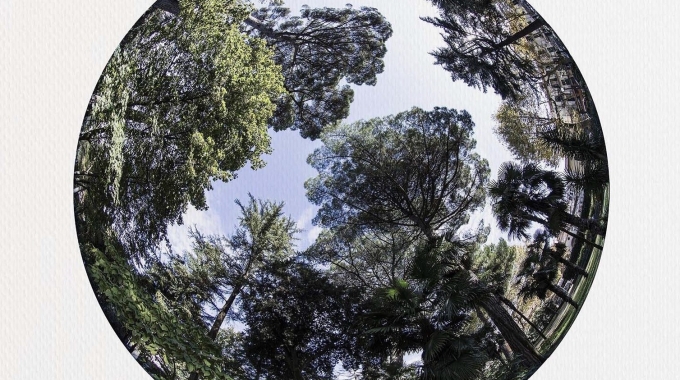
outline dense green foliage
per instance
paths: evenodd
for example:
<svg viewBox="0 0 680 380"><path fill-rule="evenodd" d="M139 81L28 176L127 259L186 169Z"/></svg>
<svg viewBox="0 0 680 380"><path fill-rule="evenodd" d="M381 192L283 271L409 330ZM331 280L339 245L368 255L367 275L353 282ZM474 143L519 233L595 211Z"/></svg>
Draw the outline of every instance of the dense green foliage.
<svg viewBox="0 0 680 380"><path fill-rule="evenodd" d="M487 235L483 226L471 229L465 227L471 213L483 205L489 169L486 162L473 152L475 143L471 136L473 125L467 113L441 108L428 112L416 108L397 115L328 129L321 138L325 145L310 156L309 161L319 172L319 176L307 182L309 199L320 206L316 221L329 230L310 251L317 257L333 264L336 269L359 280L361 271L372 274L362 279L364 288L375 286L371 302L373 310L367 322L392 352L423 352L422 376L426 378L448 378L453 372L464 378L473 378L479 374L490 357L500 357L499 349L485 346L483 337L496 332L478 321L489 318L512 347L524 356L524 365L535 366L542 360L534 351L526 337L503 308L497 306L497 285L490 273L484 282L475 272L483 267L502 276L492 262L479 258L477 268L473 271L473 255Z"/></svg>
<svg viewBox="0 0 680 380"><path fill-rule="evenodd" d="M518 292L525 298L536 296L542 299L547 298L547 291L551 291L564 300L575 307L579 306L565 291L554 284L558 276L557 258L562 256L564 252L564 245L559 245L553 248L548 247L549 242L544 232L538 232L535 236L531 244L527 245L527 254L521 265L517 281L521 286Z"/></svg>
<svg viewBox="0 0 680 380"><path fill-rule="evenodd" d="M291 10L283 5L282 0L268 1L268 5L252 13L244 22L243 28L249 34L262 38L273 49L275 62L281 66L285 81L286 94L278 99L276 113L269 123L275 130L298 129L303 137L316 139L324 127L347 117L354 92L348 84L363 85L376 85L376 75L383 71L383 61L386 51L385 43L392 33L391 26L375 8L365 7L355 9L349 4L344 8L312 8L303 5L300 16L291 16ZM167 0L162 2L157 1L156 5L177 16L178 0ZM341 86L341 80L347 83Z"/></svg>
<svg viewBox="0 0 680 380"><path fill-rule="evenodd" d="M482 206L485 198L485 187L489 172L487 161L472 152L476 142L471 138L473 124L468 113L436 107L431 113L416 108L391 117L359 122L348 126L340 125L327 131L321 138L325 145L309 157L309 163L320 172L320 176L307 182L308 198L322 207L316 219L323 226L332 227L342 224L360 225L370 224L420 228L429 238L438 228L449 227L456 228L466 223L470 212Z"/></svg>
<svg viewBox="0 0 680 380"><path fill-rule="evenodd" d="M539 111L522 102L504 101L493 118L497 123L494 132L517 159L526 162L543 162L553 167L557 166L562 155L557 151L549 146L541 138L543 134L552 131L556 131L560 123L559 119L541 116Z"/></svg>
<svg viewBox="0 0 680 380"><path fill-rule="evenodd" d="M261 155L270 152L267 121L275 109L274 102L283 91L280 68L272 62L272 55L263 41L245 36L239 32L240 21L247 16L247 9L232 0L189 3L182 10L182 18L171 17L161 11L154 11L145 22L131 31L127 43L117 49L99 81L86 114L79 140L75 178L77 213L82 236L97 234L87 227L100 224L112 225L127 251L141 256L165 237L167 225L182 222L181 217L189 205L205 210L205 192L214 180L227 181L234 177L236 171L248 163L255 168L263 166Z"/></svg>
<svg viewBox="0 0 680 380"><path fill-rule="evenodd" d="M255 373L249 378L256 379L332 379L335 367L341 360L346 366L359 360L360 347L355 344L358 333L352 324L357 312L358 291L333 284L323 272L308 264L294 260L286 260L271 264L255 281L243 300L243 321L248 327L244 333L246 342L244 348Z"/></svg>
<svg viewBox="0 0 680 380"><path fill-rule="evenodd" d="M90 263L87 267L89 276L106 314L122 340L143 366L154 378L161 379L173 378L189 371L199 371L205 378L230 379L219 368L221 362L225 361L220 346L207 339L200 325L193 323L191 313L173 298L168 298L161 288L150 291L145 286L146 279L125 261L113 243L107 243L105 252L86 244L83 250L84 259Z"/></svg>
<svg viewBox="0 0 680 380"><path fill-rule="evenodd" d="M270 6L256 12L245 22L254 34L265 39L275 52L275 60L282 68L285 81L286 94L278 100L276 112L270 123L275 130L298 129L303 137L317 138L325 126L339 121L348 116L350 104L353 99L353 91L348 84L363 85L376 85L377 75L382 72L384 67L383 59L386 53L385 41L392 35L391 26L375 8L363 7L356 9L349 5L343 9L302 7L300 16L290 16L290 9L280 6ZM342 80L347 84L341 85Z"/></svg>
<svg viewBox="0 0 680 380"><path fill-rule="evenodd" d="M608 185L607 159L601 132L592 118L578 128L561 128L559 117L546 118L523 103L540 70L517 42L544 25L540 18L513 2L497 0L431 0L443 12L428 21L443 30L448 47L433 53L454 78L485 90L490 87L506 99L497 115L498 132L522 163L505 163L494 181L487 161L475 152L474 125L468 112L441 107L428 111L415 107L399 114L344 124L353 95L350 85L374 85L381 71L392 27L376 9L347 7L339 9L304 7L296 17L279 0L260 9L239 0L160 0L139 20L113 55L93 93L78 142L74 186L76 223L83 259L96 296L117 335L145 370L156 379L339 379L340 369L364 380L477 380L526 379L550 355L539 345L557 311L552 305L564 301L578 307L580 301L556 283L572 272L571 281L591 275L577 261L579 252L556 238L563 232L596 248L606 229L606 219L589 214L590 198L579 214L574 212L582 198L603 196ZM230 236L208 235L191 228L192 249L179 253L167 244L167 227L180 222L188 207L207 209L206 194L214 181L231 181L243 167L260 168L270 150L268 130L298 129L303 137L322 141L307 161L319 174L305 183L308 199L320 209L313 221L323 232L302 252L295 245L298 226L284 211L283 203L251 197L241 204L235 230ZM486 242L490 229L483 221L472 225L470 219L485 210L488 197L499 227L523 242ZM570 163L562 173L544 168L538 162L556 163L564 157ZM409 353L420 358L412 364L404 361ZM538 223L546 228L528 239Z"/></svg>

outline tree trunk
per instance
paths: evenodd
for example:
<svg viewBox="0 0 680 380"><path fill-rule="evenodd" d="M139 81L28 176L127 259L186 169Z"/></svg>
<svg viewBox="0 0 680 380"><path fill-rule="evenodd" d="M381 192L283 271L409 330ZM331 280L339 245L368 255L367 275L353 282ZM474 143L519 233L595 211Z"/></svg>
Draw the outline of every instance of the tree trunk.
<svg viewBox="0 0 680 380"><path fill-rule="evenodd" d="M510 36L503 41L499 43L493 45L493 48L480 54L480 57L492 52L497 51L507 46L516 42L520 39L526 36L535 31L546 24L545 20L539 17L539 18L532 22L524 28Z"/></svg>
<svg viewBox="0 0 680 380"><path fill-rule="evenodd" d="M274 31L259 20L251 15L249 15L244 21L245 24L252 28L256 30L262 35L266 37L272 38L276 37Z"/></svg>
<svg viewBox="0 0 680 380"><path fill-rule="evenodd" d="M582 229L604 236L606 232L606 227L599 224L597 220L591 219L586 219L578 217L566 212L563 212L562 219L567 223Z"/></svg>
<svg viewBox="0 0 680 380"><path fill-rule="evenodd" d="M543 333L540 328L536 325L518 309L517 309L511 301L504 297L500 296L499 295L499 299L516 313L532 327L542 338L547 340L547 338Z"/></svg>
<svg viewBox="0 0 680 380"><path fill-rule="evenodd" d="M216 338L221 326L223 323L228 313L236 298L242 289L244 284L240 284L234 287L228 299L220 310L208 334L209 338L214 341Z"/></svg>
<svg viewBox="0 0 680 380"><path fill-rule="evenodd" d="M296 353L295 348L291 348L287 344L285 348L286 350L285 359L288 366L291 374L294 380L304 380L300 366L299 360Z"/></svg>
<svg viewBox="0 0 680 380"><path fill-rule="evenodd" d="M578 235L570 231L566 228L560 228L560 230L570 236L590 245L601 250L603 249L603 247L590 240L587 239L583 236ZM549 230L551 230L551 226L547 221L531 215L525 214L520 216L521 217L534 222L540 224L544 226Z"/></svg>
<svg viewBox="0 0 680 380"><path fill-rule="evenodd" d="M582 267L566 259L555 252L551 250L547 250L546 252L551 256L555 258L557 261L574 270L578 273L582 275L583 277L587 277L588 275L587 271Z"/></svg>
<svg viewBox="0 0 680 380"><path fill-rule="evenodd" d="M604 248L600 245L599 245L592 241L587 239L583 236L573 233L566 228L565 228L560 229L560 230L570 236L590 245L595 248L601 250Z"/></svg>
<svg viewBox="0 0 680 380"><path fill-rule="evenodd" d="M509 363L512 359L512 350L507 342L504 341L502 345L500 345L500 349L505 360L503 360L505 364Z"/></svg>
<svg viewBox="0 0 680 380"><path fill-rule="evenodd" d="M515 355L520 357L521 361L531 368L536 368L542 364L544 360L537 352L522 330L517 325L513 319L500 303L502 302L497 296L493 295L487 299L481 301L481 306L486 312L491 320L498 329L505 340L510 346Z"/></svg>
<svg viewBox="0 0 680 380"><path fill-rule="evenodd" d="M216 338L221 326L226 318L227 315L237 296L240 292L243 286L242 283L234 287L228 299L220 310L215 319L212 326L207 335L214 342ZM189 380L198 380L198 373L193 371L190 375Z"/></svg>
<svg viewBox="0 0 680 380"><path fill-rule="evenodd" d="M564 289L561 288L551 283L550 283L548 284L547 285L549 290L550 290L554 293L577 309L579 308L579 307L578 303L571 298Z"/></svg>

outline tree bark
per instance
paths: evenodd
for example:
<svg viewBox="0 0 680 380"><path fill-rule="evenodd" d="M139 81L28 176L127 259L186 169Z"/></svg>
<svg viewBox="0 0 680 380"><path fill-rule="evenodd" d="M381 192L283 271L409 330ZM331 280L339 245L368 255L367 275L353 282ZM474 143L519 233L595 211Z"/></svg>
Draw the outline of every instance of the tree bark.
<svg viewBox="0 0 680 380"><path fill-rule="evenodd" d="M494 52L516 42L517 41L535 31L546 24L545 20L539 17L539 18L532 22L524 28L510 36L503 41L499 43L493 45L493 48L486 51L481 54L480 53L480 57L492 52Z"/></svg>
<svg viewBox="0 0 680 380"><path fill-rule="evenodd" d="M571 298L564 289L561 288L551 283L550 283L548 284L547 285L549 290L550 290L554 293L577 309L579 308L579 307L578 303Z"/></svg>
<svg viewBox="0 0 680 380"><path fill-rule="evenodd" d="M285 358L286 362L293 377L293 380L304 380L297 355L294 347L289 347L287 344L285 347L286 351Z"/></svg>
<svg viewBox="0 0 680 380"><path fill-rule="evenodd" d="M266 37L272 38L276 37L274 31L259 20L251 15L249 15L244 21L245 24L254 29Z"/></svg>
<svg viewBox="0 0 680 380"><path fill-rule="evenodd" d="M244 284L239 284L232 289L230 296L218 313L208 334L209 338L214 341L216 338L221 326L226 318L227 315L236 298L242 289Z"/></svg>
<svg viewBox="0 0 680 380"><path fill-rule="evenodd" d="M501 349L502 353L505 358L504 362L505 364L509 363L512 359L512 350L507 342L502 342L504 343L500 346L500 351Z"/></svg>
<svg viewBox="0 0 680 380"><path fill-rule="evenodd" d="M590 240L587 239L583 236L578 235L570 231L566 228L560 228L559 230L565 233L570 236L590 245L601 250L603 249L603 247ZM547 221L531 215L524 214L521 217L539 224L545 226L548 230L552 229Z"/></svg>
<svg viewBox="0 0 680 380"><path fill-rule="evenodd" d="M221 327L227 315L237 296L243 288L243 282L233 288L230 296L218 313L212 326L207 335L214 342ZM189 380L198 380L198 372L192 372L189 377Z"/></svg>
<svg viewBox="0 0 680 380"><path fill-rule="evenodd" d="M481 306L486 312L491 320L498 329L505 340L510 346L514 354L520 357L520 360L530 367L535 368L539 366L544 362L544 358L537 353L533 345L501 304L501 300L497 296L493 295L487 299L481 301Z"/></svg>
<svg viewBox="0 0 680 380"><path fill-rule="evenodd" d="M516 313L532 327L542 338L547 340L547 338L543 333L540 328L536 325L518 309L517 309L511 301L504 297L500 296L499 295L499 299Z"/></svg>
<svg viewBox="0 0 680 380"><path fill-rule="evenodd" d="M551 250L547 250L546 252L551 256L555 258L557 261L574 270L578 273L582 275L584 277L588 277L588 274L586 270L582 267L566 259L555 252Z"/></svg>
<svg viewBox="0 0 680 380"><path fill-rule="evenodd" d="M606 232L606 228L598 223L597 220L591 219L587 219L581 218L565 212L562 217L565 222L572 225L585 230L604 236Z"/></svg>
<svg viewBox="0 0 680 380"><path fill-rule="evenodd" d="M212 341L215 341L221 327L228 313L236 298L240 293L244 286L256 257L259 257L259 254L253 254L253 255L248 262L241 277L238 282L233 288L229 297L218 313L207 335ZM192 372L190 375L189 380L198 380L198 372Z"/></svg>
<svg viewBox="0 0 680 380"><path fill-rule="evenodd" d="M573 233L564 227L561 231L572 237L582 241L583 242L588 244L597 249L601 250L604 248L600 245L599 245L592 241L587 239L583 236Z"/></svg>

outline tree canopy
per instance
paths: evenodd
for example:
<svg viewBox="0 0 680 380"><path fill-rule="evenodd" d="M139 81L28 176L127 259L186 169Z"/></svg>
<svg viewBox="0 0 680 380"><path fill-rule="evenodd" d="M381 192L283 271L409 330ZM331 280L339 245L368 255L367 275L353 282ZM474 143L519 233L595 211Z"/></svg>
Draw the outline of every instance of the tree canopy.
<svg viewBox="0 0 680 380"><path fill-rule="evenodd" d="M528 239L528 230L533 223L543 225L553 234L564 232L582 241L584 237L571 231L567 226L573 226L584 232L589 231L603 236L607 228L600 221L570 214L567 210L567 203L565 199L565 192L566 188L563 177L557 172L542 169L534 163L522 164L507 162L501 166L497 180L491 181L489 188L489 194L493 200L492 209L499 228L508 232L509 236ZM588 240L584 240L590 244L601 249L601 246Z"/></svg>
<svg viewBox="0 0 680 380"><path fill-rule="evenodd" d="M177 18L157 10L130 32L128 42L117 49L100 79L87 110L79 140L75 176L75 197L81 235L97 235L88 228L101 224L113 227L128 251L143 254L165 237L167 225L180 222L189 204L200 210L206 208L205 192L214 180L231 180L237 170L249 163L255 169L265 164L260 155L270 152L267 122L275 110L275 101L283 92L281 70L272 60L272 53L261 40L243 35L239 30L240 21L247 16L246 8L231 0L199 2L182 10L183 17Z"/></svg>
<svg viewBox="0 0 680 380"><path fill-rule="evenodd" d="M464 227L469 220L469 215L484 204L489 165L473 151L475 143L471 136L473 124L468 113L438 107L430 112L416 108L393 116L337 126L324 132L321 138L324 145L308 157L310 163L320 174L306 183L309 199L321 207L314 221L330 230L311 251L328 260L340 271L353 275L359 267L376 277L365 276L364 287L370 289L371 281L379 286L373 290L372 309L367 323L396 357L401 353L423 350L423 370L427 378L445 378L453 373L468 379L476 376L487 360L484 345L469 343L486 334L483 323L470 330L470 319L490 320L514 351L530 367L540 364L542 359L499 301L494 287L482 280L474 273L472 256L486 236L483 226L473 229ZM400 362L386 361L387 368Z"/></svg>
<svg viewBox="0 0 680 380"><path fill-rule="evenodd" d="M377 9L366 7L354 8L350 5L344 8L316 8L302 7L300 16L290 16L290 9L280 6L272 6L260 9L244 22L251 33L265 39L275 52L275 62L281 66L285 81L286 94L278 100L276 112L270 123L275 130L296 129L305 137L316 139L324 128L347 117L353 97L353 91L348 84L376 85L377 75L382 72L384 67L383 59L387 51L385 43L392 33L391 26Z"/></svg>
<svg viewBox="0 0 680 380"><path fill-rule="evenodd" d="M564 258L569 249L578 257L579 249L551 239L561 231L601 249L585 237L605 234L604 219L573 211L580 201L590 211L590 195L602 195L608 181L603 137L585 125L569 129L529 107L541 94L529 101L523 92L546 70L526 61L531 53L517 42L546 23L513 0L431 0L442 12L427 21L444 30L448 47L434 53L452 76L484 90L491 87L506 100L496 116L501 134L521 162L504 163L496 181L490 181L490 164L475 151L474 126L470 113L440 106L428 111L416 107L394 115L343 124L353 95L350 85L374 85L382 68L391 26L375 8L303 8L297 17L278 0L258 9L242 0L159 0L135 25L108 63L88 106L78 144L74 184L76 224L86 270L103 311L127 349L154 379L333 379L341 367L361 380L518 379L530 375L550 354L534 339L548 339L525 305L538 301L544 307L552 302L551 293L577 307L578 301L556 283L566 269L587 277L583 262ZM180 253L169 247L168 226L181 223L187 208L207 209L206 194L214 181L231 181L243 167L261 168L270 149L268 130L298 129L303 137L322 142L307 161L319 174L305 183L308 200L319 208L313 223L323 231L304 251L295 246L298 224L284 213L284 203L252 197L241 203L234 232L226 236L190 229L191 249ZM484 222L472 223L487 208L487 196L499 227L514 237L527 240L533 222L547 228L523 246L511 246L504 240L486 245L490 230ZM552 163L559 154L572 164L562 173L546 170L533 160ZM566 191L575 189L586 194L569 205ZM405 363L408 354L419 354L419 362ZM538 139L543 143L537 150L529 146Z"/></svg>
<svg viewBox="0 0 680 380"><path fill-rule="evenodd" d="M515 48L517 43L524 37L547 24L539 15L527 11L525 7L515 5L511 2L503 0L481 0L477 1L457 0L431 0L440 10L439 17L428 17L423 20L441 29L446 46L433 52L437 64L441 65L450 73L453 80L461 80L470 86L485 90L491 88L504 99L517 99L522 93L521 86L526 83L535 81L541 77L541 73L536 66L535 59L520 49Z"/></svg>
<svg viewBox="0 0 680 380"><path fill-rule="evenodd" d="M497 123L493 131L519 161L526 162L545 163L550 166L555 167L559 164L560 152L547 145L541 138L543 133L558 129L561 123L559 119L543 116L538 110L527 107L523 102L506 101L501 104L494 118Z"/></svg>
<svg viewBox="0 0 680 380"><path fill-rule="evenodd" d="M384 67L383 59L386 53L385 43L392 34L391 26L377 9L368 7L353 8L349 3L345 8L311 8L305 5L301 10L300 16L291 16L291 10L283 6L281 1L270 1L268 6L257 10L244 20L243 28L251 35L263 38L275 53L274 61L282 67L286 94L278 98L276 111L269 124L276 130L298 129L303 137L316 139L324 127L347 117L354 92L348 84L363 85L376 85L377 75L382 72ZM161 8L176 15L179 5L177 0L164 1L173 5L157 4Z"/></svg>
<svg viewBox="0 0 680 380"><path fill-rule="evenodd" d="M299 129L304 137L316 138L324 126L347 116L353 91L341 82L372 85L383 68L384 44L391 34L391 26L374 8L313 9L303 8L301 16L291 17L288 9L275 4L251 14L252 7L237 0L212 0L197 2L159 1L146 13L127 35L108 64L92 96L80 134L75 179L75 197L81 235L101 240L100 232L88 229L91 224L112 225L128 253L142 258L165 239L168 224L182 224L182 215L190 205L199 210L206 209L205 194L215 180L230 181L238 170L249 164L254 169L264 166L263 154L270 153L268 126L278 130L290 128Z"/></svg>
<svg viewBox="0 0 680 380"><path fill-rule="evenodd" d="M338 125L323 134L324 146L316 150L308 159L309 163L319 171L319 176L306 183L309 199L321 207L315 222L326 227L351 224L359 226L368 224L419 227L422 233L432 236L436 230L445 226L461 226L468 222L469 213L484 205L485 187L489 175L488 163L473 152L476 143L471 137L473 124L467 112L437 107L429 112L415 108L394 116L358 122L350 125Z"/></svg>

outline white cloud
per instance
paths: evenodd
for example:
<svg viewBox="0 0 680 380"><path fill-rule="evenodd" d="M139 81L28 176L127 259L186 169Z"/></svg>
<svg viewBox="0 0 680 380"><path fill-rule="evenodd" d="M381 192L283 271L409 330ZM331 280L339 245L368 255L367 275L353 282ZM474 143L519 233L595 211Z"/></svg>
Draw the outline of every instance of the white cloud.
<svg viewBox="0 0 680 380"><path fill-rule="evenodd" d="M296 222L296 225L298 229L303 230L307 228L309 226L311 226L311 222L316 212L316 208L312 206L308 206L298 218Z"/></svg>
<svg viewBox="0 0 680 380"><path fill-rule="evenodd" d="M212 208L204 211L195 209L193 206L189 206L183 217L183 225L178 225L174 224L168 227L168 237L174 252L190 251L191 247L191 240L189 236L189 229L194 227L204 234L220 234L224 232L218 215Z"/></svg>
<svg viewBox="0 0 680 380"><path fill-rule="evenodd" d="M314 206L308 206L296 220L296 227L300 230L299 234L299 238L298 249L306 249L310 244L314 242L321 232L323 228L316 226L312 226L312 220L316 214L318 208Z"/></svg>
<svg viewBox="0 0 680 380"><path fill-rule="evenodd" d="M423 361L422 360L422 351L419 350L418 352L409 354L404 356L404 363L408 365L412 364Z"/></svg>
<svg viewBox="0 0 680 380"><path fill-rule="evenodd" d="M315 226L308 231L307 235L307 239L310 244L316 240L316 239L322 231L323 230L321 227Z"/></svg>

